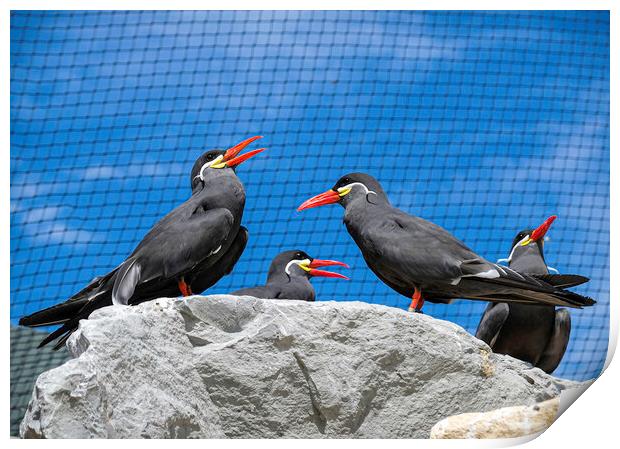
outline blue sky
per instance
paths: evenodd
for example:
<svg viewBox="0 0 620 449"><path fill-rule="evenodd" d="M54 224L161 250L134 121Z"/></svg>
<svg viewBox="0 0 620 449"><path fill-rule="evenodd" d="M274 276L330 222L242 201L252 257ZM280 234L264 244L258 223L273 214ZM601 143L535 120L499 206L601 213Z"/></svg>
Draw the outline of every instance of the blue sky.
<svg viewBox="0 0 620 449"><path fill-rule="evenodd" d="M338 258L351 264L350 282L322 278L314 282L319 299L362 300L406 308L408 301L380 283L368 269L344 227L340 207L329 207L297 213L295 207L309 196L326 190L346 171L366 171L380 179L393 204L445 227L490 260L505 257L514 234L523 227L536 225L553 213L559 217L549 234L546 259L559 270L591 276L591 282L577 290L598 298L596 307L573 313L573 334L567 355L556 374L576 378L593 377L602 367L607 346L609 287L609 22L608 12L301 12L297 11L70 12L13 12L11 20L11 319L64 299L94 277L120 264L156 220L189 196L189 169L205 149L228 146L258 133L269 150L237 170L248 191L244 222L250 231L250 242L233 274L221 280L211 291L221 293L262 282L271 258L281 250L299 247L320 258ZM426 313L475 329L484 304L462 301L450 306L426 305Z"/></svg>

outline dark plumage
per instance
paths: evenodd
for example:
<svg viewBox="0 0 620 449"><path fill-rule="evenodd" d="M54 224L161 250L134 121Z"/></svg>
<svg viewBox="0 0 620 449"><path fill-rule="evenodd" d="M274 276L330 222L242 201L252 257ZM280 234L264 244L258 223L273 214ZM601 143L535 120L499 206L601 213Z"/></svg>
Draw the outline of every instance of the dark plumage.
<svg viewBox="0 0 620 449"><path fill-rule="evenodd" d="M594 300L555 286L551 274L545 281L490 262L479 256L444 229L424 219L410 215L392 206L378 181L369 175L361 173L352 173L341 178L333 188L304 202L297 210L301 210L326 204L339 203L345 208L344 221L348 231L360 249L369 268L386 284L403 295L413 298L411 309L420 310L425 299L434 302L448 302L452 299L461 298L499 302L516 302L566 306L578 308L594 304Z"/></svg>
<svg viewBox="0 0 620 449"><path fill-rule="evenodd" d="M323 266L338 265L348 267L343 263L338 261L314 259L304 252L299 250L284 251L276 256L271 263L265 285L242 289L232 292L233 295L244 295L267 299L289 299L311 301L315 301L315 291L309 279L315 276L332 277L347 279L347 277L337 273L315 269Z"/></svg>
<svg viewBox="0 0 620 449"><path fill-rule="evenodd" d="M553 306L510 303L490 303L484 313L478 326L476 337L486 342L497 353L506 354L525 361L549 373L554 371L562 359L569 341L571 323L569 311L565 309L557 309ZM542 233L532 229L525 229L517 234L513 242L508 260L510 268L523 273L546 276L549 272L543 253L545 228ZM564 287L574 286L589 281L584 277L573 275L553 276L561 280ZM548 221L553 221L553 216L537 229L540 231ZM534 234L537 238L535 240L531 238Z"/></svg>
<svg viewBox="0 0 620 449"><path fill-rule="evenodd" d="M55 324L63 324L43 340L40 347L60 337L55 348L59 348L77 327L80 319L86 318L96 309L113 304L132 305L163 296L175 296L202 292L230 272L241 254L247 241L247 230L240 225L245 203L245 191L234 170L236 166L262 150L255 150L239 156L239 152L258 137L247 140L227 150L212 150L201 155L195 163L191 173L192 196L156 223L126 260L108 274L94 279L90 284L67 301L22 318L18 324L31 327Z"/></svg>

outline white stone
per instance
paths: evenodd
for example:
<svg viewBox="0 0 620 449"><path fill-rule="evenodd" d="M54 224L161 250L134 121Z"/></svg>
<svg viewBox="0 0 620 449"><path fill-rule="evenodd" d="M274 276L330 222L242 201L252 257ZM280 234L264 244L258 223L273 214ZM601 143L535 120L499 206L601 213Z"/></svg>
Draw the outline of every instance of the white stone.
<svg viewBox="0 0 620 449"><path fill-rule="evenodd" d="M482 439L515 438L535 434L546 430L555 420L558 414L560 401L558 397L530 406L521 406L507 407L483 413L465 413L446 418L436 424L431 430L431 439Z"/></svg>
<svg viewBox="0 0 620 449"><path fill-rule="evenodd" d="M344 437L377 438L428 438L432 426L442 419L459 413L488 411L501 407L534 404L557 396L565 384L539 370L510 357L491 353L489 347L455 324L385 306L356 302L302 302L217 295L182 299L159 299L135 307L111 306L94 312L67 342L74 359L39 376L20 432L23 437L67 438L95 437L206 438Z"/></svg>

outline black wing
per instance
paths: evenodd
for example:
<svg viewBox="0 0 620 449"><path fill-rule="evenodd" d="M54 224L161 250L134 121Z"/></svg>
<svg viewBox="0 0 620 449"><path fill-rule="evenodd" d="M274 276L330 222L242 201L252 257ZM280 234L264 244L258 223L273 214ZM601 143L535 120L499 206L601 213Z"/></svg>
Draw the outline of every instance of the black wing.
<svg viewBox="0 0 620 449"><path fill-rule="evenodd" d="M226 275L230 274L241 256L246 246L248 239L248 230L244 227L240 227L239 231L231 245L226 252L220 258L217 262L206 267L199 266L188 275L186 275L186 279L191 285L193 293L201 293L211 287Z"/></svg>
<svg viewBox="0 0 620 449"><path fill-rule="evenodd" d="M161 226L156 225L148 235L148 244L141 243L131 256L120 268L114 286L112 297L113 302L119 304L129 304L137 286L158 279L166 280L175 279L188 273L206 259L220 251L225 241L234 231L234 217L228 209L221 208L205 210L192 204L179 206L176 220L170 221L168 215ZM186 215L191 208L191 213Z"/></svg>
<svg viewBox="0 0 620 449"><path fill-rule="evenodd" d="M426 290L433 297L443 298L450 297L499 302L512 302L535 303L573 307L589 306L596 302L592 299L554 286L539 279L490 262L479 256L444 229L428 221L407 214L395 208L386 208L385 213L379 214L364 226L356 227L354 222L345 222L371 269L390 284L405 286L415 284L421 287L424 295Z"/></svg>
<svg viewBox="0 0 620 449"><path fill-rule="evenodd" d="M360 226L356 225L354 216L350 222L345 219L349 231L360 248L367 262L373 271L380 272L382 277L394 283L405 282L422 284L430 282L449 282L464 275L461 266L464 260L479 260L486 262L459 240L442 228L421 218L412 216L394 208L386 208L384 212L376 215L370 222Z"/></svg>
<svg viewBox="0 0 620 449"><path fill-rule="evenodd" d="M556 311L554 327L551 337L541 357L536 366L549 374L555 370L561 361L568 345L571 327L571 321L569 311L565 309L560 309Z"/></svg>
<svg viewBox="0 0 620 449"><path fill-rule="evenodd" d="M272 299L276 298L277 292L271 288L267 286L257 286L255 287L250 287L241 289L230 293L231 295L244 296L250 296L263 299Z"/></svg>
<svg viewBox="0 0 620 449"><path fill-rule="evenodd" d="M489 303L482 317L477 329L475 337L483 341L488 345L492 347L492 345L499 334L509 315L509 306L504 303Z"/></svg>

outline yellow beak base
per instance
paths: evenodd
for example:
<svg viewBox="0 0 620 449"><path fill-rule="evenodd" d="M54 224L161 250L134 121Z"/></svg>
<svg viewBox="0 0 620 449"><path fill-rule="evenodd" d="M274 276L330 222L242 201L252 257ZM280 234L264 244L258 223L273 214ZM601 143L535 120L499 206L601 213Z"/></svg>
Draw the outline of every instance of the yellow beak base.
<svg viewBox="0 0 620 449"><path fill-rule="evenodd" d="M349 186L348 188L344 188L338 189L338 193L340 197L343 197L348 194L351 190L351 189Z"/></svg>

